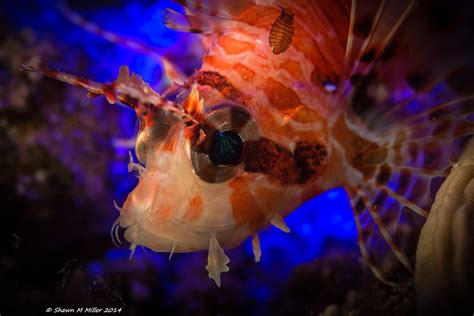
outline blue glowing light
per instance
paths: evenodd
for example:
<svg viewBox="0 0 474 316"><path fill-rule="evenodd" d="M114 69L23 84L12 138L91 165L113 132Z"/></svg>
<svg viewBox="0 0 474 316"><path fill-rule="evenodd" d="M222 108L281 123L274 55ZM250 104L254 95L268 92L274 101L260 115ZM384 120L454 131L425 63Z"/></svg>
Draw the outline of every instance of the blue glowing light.
<svg viewBox="0 0 474 316"><path fill-rule="evenodd" d="M103 264L97 261L91 261L87 266L87 270L92 277L103 274L104 270L104 268Z"/></svg>
<svg viewBox="0 0 474 316"><path fill-rule="evenodd" d="M334 189L309 200L291 213L285 220L291 231L289 235L273 227L260 233L261 246L263 255L261 264L264 266L270 266L275 264L276 259L285 267L284 270L288 270L299 264L313 260L319 256L324 250L326 243L331 242L341 243L351 248L355 248L357 233L353 216L347 194L343 189ZM247 251L251 256L252 250L251 243L247 241L246 246Z"/></svg>

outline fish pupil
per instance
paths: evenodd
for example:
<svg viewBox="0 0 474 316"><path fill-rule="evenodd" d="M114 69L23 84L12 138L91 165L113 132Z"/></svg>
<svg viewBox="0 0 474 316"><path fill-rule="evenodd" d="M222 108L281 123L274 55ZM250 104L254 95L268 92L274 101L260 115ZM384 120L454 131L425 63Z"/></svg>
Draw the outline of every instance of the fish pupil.
<svg viewBox="0 0 474 316"><path fill-rule="evenodd" d="M214 136L211 143L209 154L209 158L214 164L219 165L233 165L237 164L240 160L243 153L244 145L242 140L238 133L234 131L229 130L225 131L217 132Z"/></svg>

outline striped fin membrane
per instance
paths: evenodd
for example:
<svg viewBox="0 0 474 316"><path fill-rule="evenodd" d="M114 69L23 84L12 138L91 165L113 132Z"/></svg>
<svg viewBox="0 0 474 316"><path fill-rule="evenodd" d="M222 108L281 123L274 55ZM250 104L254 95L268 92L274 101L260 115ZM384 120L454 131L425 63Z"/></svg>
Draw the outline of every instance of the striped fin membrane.
<svg viewBox="0 0 474 316"><path fill-rule="evenodd" d="M185 8L186 13L180 13L171 9L167 9L164 20L164 24L168 27L177 31L196 33L200 33L205 35L216 34L220 34L236 28L241 23L235 18L247 8L254 4L263 5L274 5L279 1L275 0L253 0L231 1L207 0L196 0L192 1L182 0L175 0L173 1L181 5Z"/></svg>
<svg viewBox="0 0 474 316"><path fill-rule="evenodd" d="M465 85L466 80L452 80L453 73L432 79L430 85L416 86L409 83L405 97L395 97L394 92L401 91L400 86L388 87L387 96L378 96L370 93L382 80L376 78L391 61L382 59L385 49L390 46L397 31L416 5L418 1L409 1L391 27L379 28L385 11L389 8L389 1L382 0L372 19L368 34L356 45L357 39L354 35L357 1L352 0L351 20L346 53L346 73L343 88L338 91L338 99L348 107L348 119L364 124L368 130L361 132L361 139L351 164L363 175L363 181L346 185L353 210L359 235L360 250L367 265L382 282L394 286L411 284L418 236L434 200L434 194L461 152L464 141L474 133L474 84ZM457 72L460 76L469 72L463 68ZM381 29L385 30L385 35L381 34ZM359 51L351 51L357 46ZM461 88L459 82L464 82Z"/></svg>

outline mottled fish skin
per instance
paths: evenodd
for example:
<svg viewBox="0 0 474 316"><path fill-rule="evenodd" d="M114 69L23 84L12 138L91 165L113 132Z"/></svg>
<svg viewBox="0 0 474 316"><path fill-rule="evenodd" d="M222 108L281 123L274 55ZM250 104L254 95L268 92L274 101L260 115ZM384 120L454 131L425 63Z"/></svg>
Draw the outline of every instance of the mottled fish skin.
<svg viewBox="0 0 474 316"><path fill-rule="evenodd" d="M361 252L368 266L381 281L395 286L411 280L417 234L431 206L430 184L434 178L444 177L454 156L451 140L474 133L474 126L464 118L472 112L473 85L465 87L462 95L457 87L442 87L449 79L454 65L437 55L452 55L457 51L446 48L446 42L457 48L463 37L470 38L461 32L452 38L439 32L440 25L432 25L432 11L437 9L437 4L415 1L270 1L262 5L249 4L237 14L232 15L232 24L226 18L214 25L202 15L196 14L204 27L206 50L201 69L193 78L204 101L204 108L229 100L249 110L259 130L259 139L251 142L254 152L244 160L243 172L223 184L230 190L219 195L227 204L238 227L245 224L253 235L277 214L285 215L294 208L281 199L277 205L270 203L269 192L285 192L289 201L299 203L321 192L336 187L345 187L351 198L358 230ZM292 13L292 23L281 49L276 55L272 41L275 23L285 11ZM467 64L463 60L461 68L465 74ZM269 184L256 183L263 177ZM217 238L226 246L229 240ZM412 108L414 102L420 103L417 109ZM187 25L181 25L180 30L185 30ZM457 55L470 55L467 51ZM225 11L225 3L220 8Z"/></svg>
<svg viewBox="0 0 474 316"><path fill-rule="evenodd" d="M154 91L136 75L124 68L114 84L103 85L47 69L38 69L48 76L86 88L94 95L103 94L111 102L119 101L136 110L141 123L136 146L137 156L144 167L131 162L131 169L139 171L140 180L121 209L118 224L126 229L124 237L134 245L142 245L161 252L185 252L209 249L207 269L211 277L220 285L220 273L228 270L228 258L222 249L236 246L251 235L256 261L260 259L258 232L271 223L288 232L282 218L310 197L336 187L344 187L350 196L358 230L361 253L368 266L381 281L394 286L410 282L417 236L432 203L430 191L433 178L445 177L456 153L454 140L474 133L472 119L474 86L472 78L472 47L463 47L472 35L457 27L458 20L466 24L468 11L458 15L441 9L449 19L436 22L437 2L408 0L357 1L353 0L283 1L262 0L258 1L176 1L186 8L186 14L168 10L164 23L173 29L201 34L205 52L202 67L187 79L180 78L180 84L172 86L165 94L175 96L171 101ZM274 26L285 11L293 14L292 26L283 36L282 46L276 51ZM224 153L238 156L216 160L215 139L224 132L234 135L223 143ZM180 69L169 64L171 82ZM230 161L221 165L215 161Z"/></svg>

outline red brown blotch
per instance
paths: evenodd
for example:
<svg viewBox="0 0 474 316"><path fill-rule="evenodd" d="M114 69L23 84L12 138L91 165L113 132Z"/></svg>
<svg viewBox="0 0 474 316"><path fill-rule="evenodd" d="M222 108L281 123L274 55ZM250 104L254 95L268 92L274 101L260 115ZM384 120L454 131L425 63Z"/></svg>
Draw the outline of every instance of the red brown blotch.
<svg viewBox="0 0 474 316"><path fill-rule="evenodd" d="M198 194L199 195L195 195L188 203L188 206L183 220L187 222L191 222L197 220L203 213L203 202L202 197Z"/></svg>
<svg viewBox="0 0 474 316"><path fill-rule="evenodd" d="M363 174L365 179L370 179L374 174L376 170L376 166L384 162L387 156L387 150L383 145L381 146L357 135L348 128L342 116L336 123L334 127L331 131L336 139L340 142L342 147L346 150L345 152L347 161L351 162L352 165Z"/></svg>
<svg viewBox="0 0 474 316"><path fill-rule="evenodd" d="M299 175L299 182L304 183L312 179L321 173L323 165L325 161L327 156L327 152L325 147L322 143L316 142L303 141L297 143L294 152L294 158L297 166L298 166L300 174Z"/></svg>
<svg viewBox="0 0 474 316"><path fill-rule="evenodd" d="M233 216L238 228L248 223L249 228L252 233L256 233L265 225L266 219L265 212L262 211L255 199L255 197L249 190L249 184L243 177L236 177L228 183L230 187L233 191L230 197L230 201L232 209Z"/></svg>
<svg viewBox="0 0 474 316"><path fill-rule="evenodd" d="M405 169L400 172L398 180L398 185L396 189L397 193L401 195L404 195L407 191L408 188L410 184L411 178L411 173L409 170Z"/></svg>
<svg viewBox="0 0 474 316"><path fill-rule="evenodd" d="M390 179L391 175L391 168L386 165L382 165L379 170L376 180L378 184L383 185L387 183Z"/></svg>
<svg viewBox="0 0 474 316"><path fill-rule="evenodd" d="M209 54L208 54L203 57L203 64L207 65L223 70L227 70L231 68L232 68L233 64L231 63L227 63L225 59L217 57L213 55Z"/></svg>
<svg viewBox="0 0 474 316"><path fill-rule="evenodd" d="M319 113L311 109L307 105L303 104L298 95L294 90L277 81L270 77L267 77L263 90L267 97L271 106L278 110L288 118L304 123L323 121Z"/></svg>
<svg viewBox="0 0 474 316"><path fill-rule="evenodd" d="M359 198L354 205L354 209L357 215L361 214L365 208L365 205L362 199Z"/></svg>
<svg viewBox="0 0 474 316"><path fill-rule="evenodd" d="M144 127L151 127L155 124L154 115L153 113L149 112L144 115L143 116Z"/></svg>
<svg viewBox="0 0 474 316"><path fill-rule="evenodd" d="M271 105L275 108L281 111L286 111L292 109L294 109L302 104L297 94L293 89L286 87L286 86L270 77L267 77L266 81L263 89Z"/></svg>
<svg viewBox="0 0 474 316"><path fill-rule="evenodd" d="M240 63L239 63L234 66L235 71L240 74L240 76L244 81L252 83L256 75L256 72Z"/></svg>
<svg viewBox="0 0 474 316"><path fill-rule="evenodd" d="M248 172L262 173L270 176L270 180L274 180L283 184L291 184L296 182L298 171L294 168L293 157L290 151L275 143L267 139L263 138L251 144L253 152L253 155L248 155L249 158L246 162L245 170Z"/></svg>
<svg viewBox="0 0 474 316"><path fill-rule="evenodd" d="M104 95L106 98L110 103L114 103L116 99L116 93L115 88L116 84L114 83L110 84L104 85L103 91Z"/></svg>
<svg viewBox="0 0 474 316"><path fill-rule="evenodd" d="M408 146L408 152L410 160L409 159L409 164L412 165L417 163L418 159L419 148L418 144L414 143L410 143Z"/></svg>
<svg viewBox="0 0 474 316"><path fill-rule="evenodd" d="M194 80L199 84L203 86L209 86L219 91L225 98L236 102L242 105L246 105L249 101L247 96L243 94L243 92L236 87L224 76L216 72L210 71L201 71L195 76Z"/></svg>
<svg viewBox="0 0 474 316"><path fill-rule="evenodd" d="M268 206L269 207L263 211L274 211L274 209L270 206L275 205L276 205L280 206L279 199L281 198L282 190L281 188L269 187L259 186L253 191L255 192L255 196L257 196L259 201L259 204L262 205Z"/></svg>
<svg viewBox="0 0 474 316"><path fill-rule="evenodd" d="M428 169L437 169L440 167L442 160L443 153L441 148L437 143L433 142L429 142L424 146L423 151L423 167L427 168Z"/></svg>
<svg viewBox="0 0 474 316"><path fill-rule="evenodd" d="M167 202L163 203L155 210L155 213L154 220L158 222L158 223L162 223L168 221L172 218L173 214L173 209Z"/></svg>
<svg viewBox="0 0 474 316"><path fill-rule="evenodd" d="M218 43L225 51L228 55L232 55L239 54L249 51L253 50L255 48L255 44L238 40L234 38L229 35L221 35L218 39Z"/></svg>
<svg viewBox="0 0 474 316"><path fill-rule="evenodd" d="M75 86L83 88L84 87L90 84L90 80L86 79L87 78L78 77L76 78L77 82L75 85Z"/></svg>
<svg viewBox="0 0 474 316"><path fill-rule="evenodd" d="M450 131L452 126L452 122L450 121L441 121L443 122L439 122L435 127L432 134L435 136L443 136L447 134Z"/></svg>
<svg viewBox="0 0 474 316"><path fill-rule="evenodd" d="M428 187L425 182L425 181L421 179L417 179L412 187L411 191L407 198L409 200L416 204L421 200L422 200L424 195L428 193L427 192Z"/></svg>
<svg viewBox="0 0 474 316"><path fill-rule="evenodd" d="M172 152L175 150L177 144L175 139L167 137L166 142L163 143L160 149L163 151Z"/></svg>
<svg viewBox="0 0 474 316"><path fill-rule="evenodd" d="M316 178L321 173L327 154L325 146L321 143L317 141L306 141L298 142L293 153L287 149L267 139L263 138L251 144L253 154L249 155L249 159L245 161L245 169L247 172L262 173L268 175L270 180L283 185L304 184Z"/></svg>
<svg viewBox="0 0 474 316"><path fill-rule="evenodd" d="M466 135L473 132L474 128L474 124L470 122L466 121L461 121L463 122L458 123L453 133L453 137L457 137Z"/></svg>
<svg viewBox="0 0 474 316"><path fill-rule="evenodd" d="M299 62L292 60L287 60L280 65L280 68L282 68L286 70L291 76L293 78L298 81L302 81L304 80L303 75L303 73Z"/></svg>
<svg viewBox="0 0 474 316"><path fill-rule="evenodd" d="M365 179L372 177L376 170L376 165L384 161L387 156L387 152L386 148L380 146L375 143L371 142L356 135L354 135L352 146L355 152L355 155L352 162L353 166L364 174Z"/></svg>

